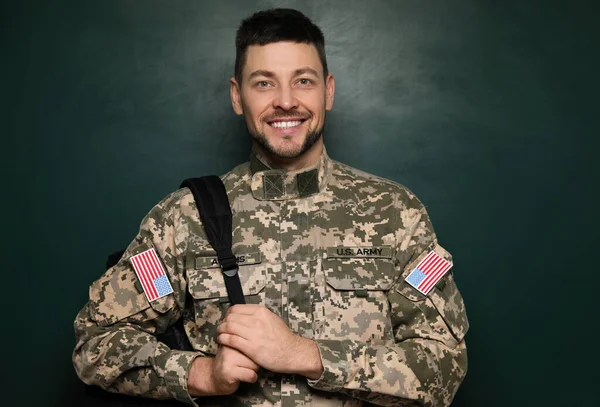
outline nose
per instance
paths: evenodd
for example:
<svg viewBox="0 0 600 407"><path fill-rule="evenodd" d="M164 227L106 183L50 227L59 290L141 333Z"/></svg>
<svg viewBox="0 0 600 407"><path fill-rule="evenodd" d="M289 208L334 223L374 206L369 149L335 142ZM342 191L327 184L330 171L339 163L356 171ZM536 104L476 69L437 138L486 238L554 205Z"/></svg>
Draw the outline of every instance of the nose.
<svg viewBox="0 0 600 407"><path fill-rule="evenodd" d="M283 110L290 110L298 107L299 103L295 96L292 88L288 86L280 86L277 94L273 101L273 108L279 108Z"/></svg>

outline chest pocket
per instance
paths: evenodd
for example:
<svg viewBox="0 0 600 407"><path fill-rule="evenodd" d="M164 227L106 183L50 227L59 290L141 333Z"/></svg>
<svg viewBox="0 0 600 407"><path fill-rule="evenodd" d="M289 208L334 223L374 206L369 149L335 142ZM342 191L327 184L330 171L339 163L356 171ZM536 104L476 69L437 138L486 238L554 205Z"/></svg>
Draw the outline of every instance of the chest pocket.
<svg viewBox="0 0 600 407"><path fill-rule="evenodd" d="M323 283L316 281L315 288L316 292L313 296L313 309L315 337L321 339L349 339L375 343L386 343L393 341L393 337L389 313L389 303L387 297L387 292L391 287L394 276L394 267L391 259L377 258L322 258L321 273L317 273L316 280L323 279Z"/></svg>
<svg viewBox="0 0 600 407"><path fill-rule="evenodd" d="M188 291L193 300L193 306L192 315L188 315L185 322L187 331L190 337L190 341L194 348L208 354L215 355L217 350L216 335L216 329L230 305L223 276L220 267L201 267L205 262L196 262L187 268ZM240 265L238 271L243 292L247 303L254 304L264 304L263 292L266 284L266 266L262 264L254 264L252 265ZM200 267L196 268L197 263Z"/></svg>

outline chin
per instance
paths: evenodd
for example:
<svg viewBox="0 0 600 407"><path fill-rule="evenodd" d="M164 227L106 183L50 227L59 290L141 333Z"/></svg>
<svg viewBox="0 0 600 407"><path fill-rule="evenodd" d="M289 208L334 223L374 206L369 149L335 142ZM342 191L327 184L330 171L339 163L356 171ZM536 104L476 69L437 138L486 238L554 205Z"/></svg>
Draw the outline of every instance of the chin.
<svg viewBox="0 0 600 407"><path fill-rule="evenodd" d="M289 134L282 134L263 127L261 132L251 133L254 140L264 151L267 155L277 159L285 159L290 160L298 158L305 154L320 138L322 134L322 128L317 132L311 131L310 128Z"/></svg>
<svg viewBox="0 0 600 407"><path fill-rule="evenodd" d="M269 143L268 148L268 152L274 155L279 158L283 158L290 159L296 158L302 155L304 152L302 148L303 144L297 144L295 143L291 145L282 144L276 145Z"/></svg>

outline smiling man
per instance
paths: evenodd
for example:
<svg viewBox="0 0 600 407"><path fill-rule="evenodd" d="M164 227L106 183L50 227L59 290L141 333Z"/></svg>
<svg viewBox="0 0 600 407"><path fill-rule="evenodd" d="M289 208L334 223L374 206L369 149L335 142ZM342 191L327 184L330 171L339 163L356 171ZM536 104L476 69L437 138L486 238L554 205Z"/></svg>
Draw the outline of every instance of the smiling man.
<svg viewBox="0 0 600 407"><path fill-rule="evenodd" d="M300 12L288 9L261 11L243 21L237 33L235 74L229 83L233 111L244 116L253 144L250 160L223 176L233 215L233 248L247 305L229 305L226 286L188 189L180 189L161 200L142 221L140 231L119 262L90 287L90 300L75 319L77 343L72 360L82 381L111 391L162 399L172 398L194 405L235 406L363 406L449 405L465 375L467 362L464 336L469 328L463 302L452 276L452 256L439 245L424 206L405 186L362 172L330 159L323 146L324 114L333 107L335 82L327 67L322 31ZM193 350L171 349L155 338L181 317ZM135 273L141 261L151 262L162 273L159 293L150 294Z"/></svg>
<svg viewBox="0 0 600 407"><path fill-rule="evenodd" d="M248 129L253 138L255 147L261 153L279 167L293 170L304 167L316 162L322 152L322 134L326 111L332 109L335 86L333 77L321 61L319 54L314 44L285 41L271 43L250 45L238 58L245 60L231 80L231 94L234 110L239 115L244 115Z"/></svg>

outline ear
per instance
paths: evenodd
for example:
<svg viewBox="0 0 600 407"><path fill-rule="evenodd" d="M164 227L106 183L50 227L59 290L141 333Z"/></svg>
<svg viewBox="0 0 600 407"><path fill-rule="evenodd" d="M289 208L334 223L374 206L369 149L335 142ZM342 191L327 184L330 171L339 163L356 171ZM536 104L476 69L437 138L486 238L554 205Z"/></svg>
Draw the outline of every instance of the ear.
<svg viewBox="0 0 600 407"><path fill-rule="evenodd" d="M241 92L240 87L235 78L231 76L230 81L230 96L234 112L238 115L243 115L243 110L241 100Z"/></svg>
<svg viewBox="0 0 600 407"><path fill-rule="evenodd" d="M327 76L325 85L326 87L326 106L325 106L327 111L331 110L333 106L335 89L335 81L333 76L330 72Z"/></svg>

